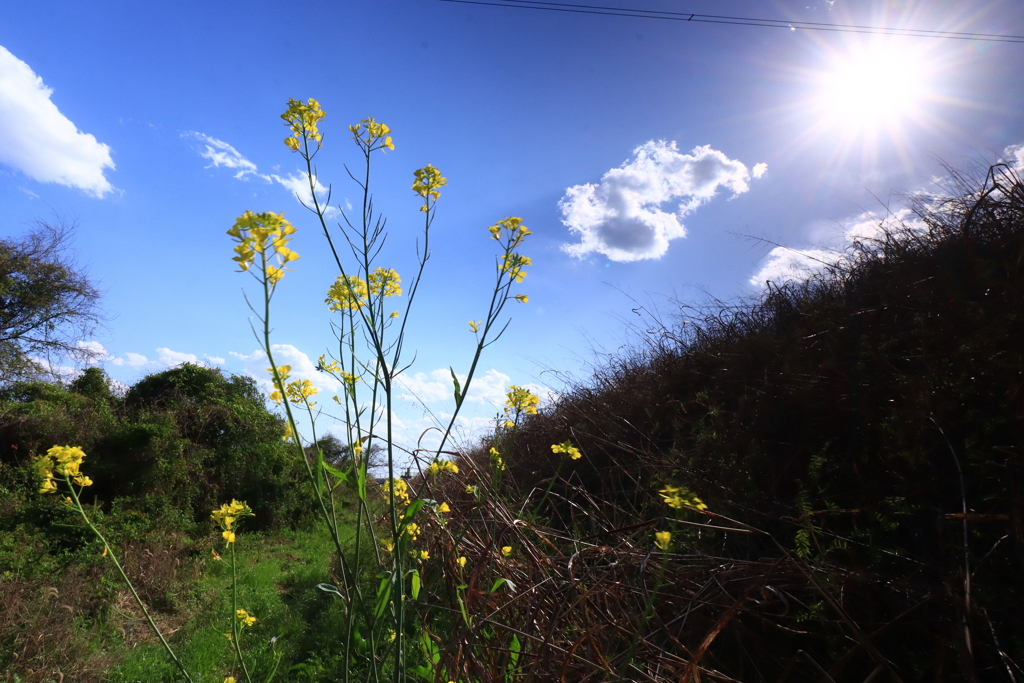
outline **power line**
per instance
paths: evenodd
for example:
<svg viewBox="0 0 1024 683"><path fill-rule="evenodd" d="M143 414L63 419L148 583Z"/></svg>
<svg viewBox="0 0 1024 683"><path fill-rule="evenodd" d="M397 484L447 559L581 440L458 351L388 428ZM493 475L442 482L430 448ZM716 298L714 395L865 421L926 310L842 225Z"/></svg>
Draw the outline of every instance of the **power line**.
<svg viewBox="0 0 1024 683"><path fill-rule="evenodd" d="M683 22L721 24L850 33L889 35L989 42L1024 43L1024 36L1016 35L979 33L842 24L715 15L642 9L599 6L536 0L438 0L443 2L544 11L667 20Z"/></svg>

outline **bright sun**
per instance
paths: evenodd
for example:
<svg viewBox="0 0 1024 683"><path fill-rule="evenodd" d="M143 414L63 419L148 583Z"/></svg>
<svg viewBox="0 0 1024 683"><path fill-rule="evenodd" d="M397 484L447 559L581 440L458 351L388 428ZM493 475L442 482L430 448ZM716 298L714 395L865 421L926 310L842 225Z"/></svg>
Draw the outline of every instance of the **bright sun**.
<svg viewBox="0 0 1024 683"><path fill-rule="evenodd" d="M891 131L920 116L929 90L930 73L924 55L904 45L862 45L848 53L831 55L830 62L818 74L816 103L823 118L848 134L859 132L871 133L885 128Z"/></svg>

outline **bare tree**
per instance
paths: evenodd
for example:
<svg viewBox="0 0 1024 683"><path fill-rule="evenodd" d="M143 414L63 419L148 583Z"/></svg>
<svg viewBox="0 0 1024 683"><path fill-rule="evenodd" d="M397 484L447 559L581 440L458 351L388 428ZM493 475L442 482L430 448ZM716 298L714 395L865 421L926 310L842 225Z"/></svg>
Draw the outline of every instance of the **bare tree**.
<svg viewBox="0 0 1024 683"><path fill-rule="evenodd" d="M99 302L100 293L74 261L69 248L75 227L60 221L53 225L39 221L25 237L0 240L0 386L24 379L54 379L54 367L65 361L86 362L96 357L96 352L81 344L93 331L102 318Z"/></svg>

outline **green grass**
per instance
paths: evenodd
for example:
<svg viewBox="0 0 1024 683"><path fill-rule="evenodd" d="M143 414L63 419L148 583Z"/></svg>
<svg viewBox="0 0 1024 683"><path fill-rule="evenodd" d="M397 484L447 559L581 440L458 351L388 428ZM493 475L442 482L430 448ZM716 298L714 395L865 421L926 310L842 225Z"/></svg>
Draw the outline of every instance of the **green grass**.
<svg viewBox="0 0 1024 683"><path fill-rule="evenodd" d="M275 656L281 657L277 680L311 680L306 673L319 671L327 653L318 652L323 645L319 635L321 622L331 620L338 608L330 595L317 589L315 585L325 582L338 583L332 576L333 542L324 527L309 530L285 532L271 535L239 534L236 552L238 568L238 607L257 617L257 622L243 632L242 643L254 680L264 680L272 668ZM224 635L231 627L231 572L229 556L220 561L206 559L201 578L192 590L195 614L170 637L170 642L196 682L205 681L221 683L228 674L242 680L230 642ZM110 683L149 683L184 680L159 643L148 637L147 642L131 649L123 661L108 674ZM296 666L292 674L285 673Z"/></svg>

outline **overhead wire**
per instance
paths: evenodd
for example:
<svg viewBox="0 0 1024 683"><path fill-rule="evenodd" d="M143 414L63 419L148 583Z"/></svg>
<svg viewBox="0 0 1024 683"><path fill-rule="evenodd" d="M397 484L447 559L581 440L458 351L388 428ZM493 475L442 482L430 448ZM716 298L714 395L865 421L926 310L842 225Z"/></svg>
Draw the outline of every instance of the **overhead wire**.
<svg viewBox="0 0 1024 683"><path fill-rule="evenodd" d="M544 11L667 20L681 22L720 24L850 33L874 34L989 42L1024 43L1024 36L1016 35L905 28L758 18L616 7L536 0L437 0L443 2Z"/></svg>

